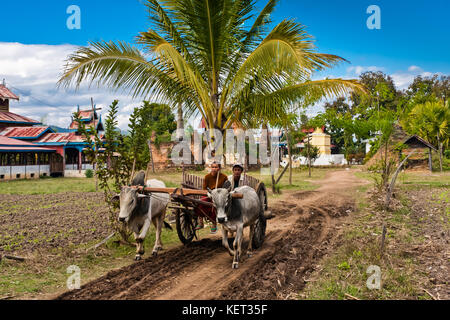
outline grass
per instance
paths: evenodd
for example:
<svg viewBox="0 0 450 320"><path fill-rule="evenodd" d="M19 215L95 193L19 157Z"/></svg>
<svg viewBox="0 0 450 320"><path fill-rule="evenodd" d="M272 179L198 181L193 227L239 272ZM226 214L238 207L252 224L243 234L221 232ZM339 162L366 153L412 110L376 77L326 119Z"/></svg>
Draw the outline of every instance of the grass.
<svg viewBox="0 0 450 320"><path fill-rule="evenodd" d="M396 247L401 246L410 246L420 244L425 241L420 227L411 220L411 200L399 192L397 196L401 205L391 212L382 213L374 208L369 198L363 197L356 198L358 210L352 218L351 223L345 228L338 246L331 255L322 261L323 269L311 277L315 280L309 282L300 297L305 299L332 300L348 299L350 295L359 299L432 299L422 289L420 284L428 282L428 276L421 271L419 263L414 258ZM437 201L449 202L449 195L448 190L442 191L443 186L448 185L449 173L429 175L417 172L408 172L402 174L398 188L408 191L411 186L415 188L425 188L432 187ZM367 270L370 265L378 265L381 269L381 290L367 289L366 282L369 276ZM386 238L384 255L380 249L380 241L382 230L382 223L386 224L388 232ZM373 174L362 172L355 172L357 176L369 180ZM357 188L359 193L365 193L371 184ZM448 220L448 211L444 212Z"/></svg>
<svg viewBox="0 0 450 320"><path fill-rule="evenodd" d="M86 178L46 178L42 179L16 180L0 182L0 194L21 194L26 195L47 194L51 194L69 192L95 192L95 180Z"/></svg>
<svg viewBox="0 0 450 320"><path fill-rule="evenodd" d="M410 185L405 188L419 188L422 186L428 186L434 188L450 188L450 172L442 172L444 173L436 172L420 171L416 172L406 171L402 171L398 176L396 182L396 186L401 186ZM377 174L368 172L355 172L356 176L367 180L372 181Z"/></svg>

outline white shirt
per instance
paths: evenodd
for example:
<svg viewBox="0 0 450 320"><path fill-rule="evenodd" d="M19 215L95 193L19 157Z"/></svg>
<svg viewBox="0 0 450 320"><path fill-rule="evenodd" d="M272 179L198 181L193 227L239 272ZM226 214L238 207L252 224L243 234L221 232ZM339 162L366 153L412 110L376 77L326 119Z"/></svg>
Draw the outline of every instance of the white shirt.
<svg viewBox="0 0 450 320"><path fill-rule="evenodd" d="M231 183L232 189L233 191L234 189L234 177L233 175L229 175L228 177L228 181ZM239 186L243 186L244 176L244 174L241 174L239 184Z"/></svg>

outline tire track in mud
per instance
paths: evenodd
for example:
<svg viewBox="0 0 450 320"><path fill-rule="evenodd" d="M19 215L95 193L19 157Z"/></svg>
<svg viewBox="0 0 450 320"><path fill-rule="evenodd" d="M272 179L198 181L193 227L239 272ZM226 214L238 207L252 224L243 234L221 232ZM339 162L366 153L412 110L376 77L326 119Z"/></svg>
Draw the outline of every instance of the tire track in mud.
<svg viewBox="0 0 450 320"><path fill-rule="evenodd" d="M284 201L280 201L270 209L277 215L274 219L268 221L266 240L261 248L253 252L253 257L247 258L245 254L238 270L231 270L232 259L222 246L221 241L217 236L175 248L161 254L155 258L151 257L121 269L112 271L106 275L85 285L80 290L64 293L57 299L185 299L287 299L294 298L306 284L304 277L315 269L320 259L326 252L337 231L334 227L340 223L342 218L353 210L353 201L332 191L342 188L338 183L324 186L315 191L294 192ZM331 178L338 179L343 177L348 179L348 173L341 171L331 173ZM246 231L245 239L249 238Z"/></svg>
<svg viewBox="0 0 450 320"><path fill-rule="evenodd" d="M219 298L230 300L237 299L241 300L266 299L285 299L294 298L306 284L304 277L306 273L313 271L317 262L322 256L326 248L327 243L333 235L334 218L339 218L331 216L328 211L315 206L300 208L300 215L293 227L279 240L275 242L273 249L269 252L252 267L253 273L243 275L231 283L226 291L222 292Z"/></svg>
<svg viewBox="0 0 450 320"><path fill-rule="evenodd" d="M194 261L200 262L213 252L221 249L221 242L209 239L203 239L188 246L175 248L160 254L156 257L151 257L139 262L136 262L124 268L112 271L106 275L87 284L82 286L79 290L66 292L57 298L59 300L82 300L86 299L93 300L99 299L103 300L108 299L133 299L132 296L144 290L152 287L161 280L162 277L167 277L185 268ZM205 254L198 254L200 252Z"/></svg>

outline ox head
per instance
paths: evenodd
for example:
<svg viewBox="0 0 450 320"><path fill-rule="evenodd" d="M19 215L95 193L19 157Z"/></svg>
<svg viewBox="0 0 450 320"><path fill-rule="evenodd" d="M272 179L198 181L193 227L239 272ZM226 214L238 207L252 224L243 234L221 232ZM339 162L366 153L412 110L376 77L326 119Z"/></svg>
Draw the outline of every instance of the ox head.
<svg viewBox="0 0 450 320"><path fill-rule="evenodd" d="M134 211L138 204L139 199L147 197L147 196L138 193L137 189L129 187L122 187L119 197L120 205L120 211L118 220L121 222L128 222L133 211Z"/></svg>
<svg viewBox="0 0 450 320"><path fill-rule="evenodd" d="M235 191L231 191L231 185L228 189L220 188L212 190L208 188L208 192L207 196L212 199L212 201L216 209L217 215L217 223L224 223L228 221L229 215L231 211L232 200L232 196Z"/></svg>

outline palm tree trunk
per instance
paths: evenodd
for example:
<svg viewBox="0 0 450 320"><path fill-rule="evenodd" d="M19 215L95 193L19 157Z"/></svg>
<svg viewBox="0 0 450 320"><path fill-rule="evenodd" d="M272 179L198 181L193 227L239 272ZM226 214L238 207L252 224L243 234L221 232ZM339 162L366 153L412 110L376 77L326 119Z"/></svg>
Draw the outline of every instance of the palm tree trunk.
<svg viewBox="0 0 450 320"><path fill-rule="evenodd" d="M177 130L183 130L184 128L183 114L182 105L183 104L179 103L177 109ZM177 132L177 139L179 139L181 138L179 134Z"/></svg>

